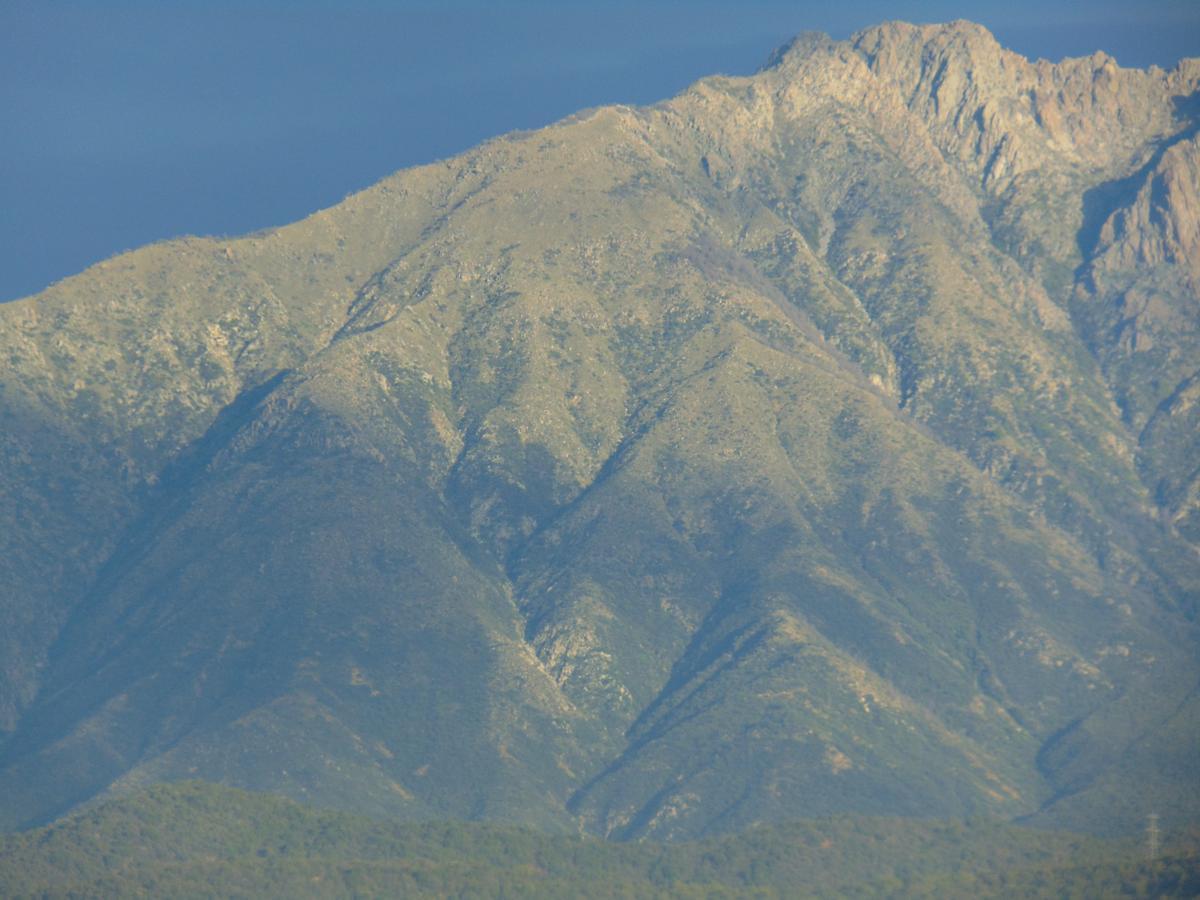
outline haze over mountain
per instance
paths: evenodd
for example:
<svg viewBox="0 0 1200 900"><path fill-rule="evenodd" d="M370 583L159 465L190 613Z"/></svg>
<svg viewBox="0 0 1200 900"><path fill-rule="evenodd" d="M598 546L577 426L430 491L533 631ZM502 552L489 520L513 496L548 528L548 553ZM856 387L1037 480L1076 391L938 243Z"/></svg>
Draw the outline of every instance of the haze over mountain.
<svg viewBox="0 0 1200 900"><path fill-rule="evenodd" d="M235 240L182 239L121 255L0 312L0 823L13 828L44 821L101 794L159 780L204 779L387 816L503 819L619 837L695 837L761 823L841 812L941 816L984 813L1096 831L1131 830L1152 810L1179 824L1200 815L1200 669L1195 618L1200 587L1200 291L1200 59L1165 70L1122 69L1106 56L1036 64L1004 49L979 25L882 25L843 41L801 35L752 78L712 78L655 107L606 107L395 176L297 224Z"/></svg>

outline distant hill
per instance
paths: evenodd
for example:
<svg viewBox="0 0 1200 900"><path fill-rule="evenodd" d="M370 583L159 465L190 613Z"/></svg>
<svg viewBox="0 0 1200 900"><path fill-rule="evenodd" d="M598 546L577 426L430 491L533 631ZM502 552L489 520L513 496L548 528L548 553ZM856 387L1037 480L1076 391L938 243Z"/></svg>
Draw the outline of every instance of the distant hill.
<svg viewBox="0 0 1200 900"><path fill-rule="evenodd" d="M87 801L162 781L204 779L381 817L500 821L617 838L694 839L811 816L995 817L1111 834L1139 831L1152 811L1170 828L1200 819L1200 645L1197 640L1200 522L1200 59L1167 71L1121 69L1107 56L1036 64L1004 49L981 27L961 22L939 26L883 25L841 42L801 35L752 78L712 78L653 108L603 108L393 177L299 223L245 238L173 240L114 258L0 311L0 823L11 830L48 822Z"/></svg>

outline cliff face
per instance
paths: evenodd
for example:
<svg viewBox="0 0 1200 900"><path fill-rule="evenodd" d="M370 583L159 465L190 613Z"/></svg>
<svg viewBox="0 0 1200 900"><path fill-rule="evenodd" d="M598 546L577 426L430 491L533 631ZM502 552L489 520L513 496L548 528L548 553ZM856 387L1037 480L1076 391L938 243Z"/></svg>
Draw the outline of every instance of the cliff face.
<svg viewBox="0 0 1200 900"><path fill-rule="evenodd" d="M1179 821L1195 819L1197 693L1198 386L1196 60L1168 72L1121 70L1107 57L1034 64L1003 49L978 25L880 26L845 42L802 36L751 79L713 78L654 108L605 108L394 177L296 225L237 240L184 239L120 256L0 311L0 599L1 815L10 826L50 816L105 790L162 778L199 777L397 816L501 817L621 835L687 836L822 812L1034 815L1046 823L1127 828L1150 808Z"/></svg>

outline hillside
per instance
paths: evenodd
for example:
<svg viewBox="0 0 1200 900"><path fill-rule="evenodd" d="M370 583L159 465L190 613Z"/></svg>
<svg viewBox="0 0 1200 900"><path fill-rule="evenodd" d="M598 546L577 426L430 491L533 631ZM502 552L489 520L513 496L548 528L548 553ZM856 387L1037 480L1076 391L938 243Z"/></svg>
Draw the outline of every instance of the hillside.
<svg viewBox="0 0 1200 900"><path fill-rule="evenodd" d="M1107 56L1036 64L1004 49L981 27L961 22L940 26L882 25L842 42L805 34L751 78L711 78L652 108L603 107L392 178L289 227L236 239L183 238L113 258L0 312L0 826L42 824L98 796L160 781L203 779L380 816L496 820L622 838L691 839L767 823L838 814L1022 818L1042 825L1116 833L1137 830L1153 810L1170 826L1200 819L1200 564L1200 307L1200 59L1166 72L1121 69Z"/></svg>

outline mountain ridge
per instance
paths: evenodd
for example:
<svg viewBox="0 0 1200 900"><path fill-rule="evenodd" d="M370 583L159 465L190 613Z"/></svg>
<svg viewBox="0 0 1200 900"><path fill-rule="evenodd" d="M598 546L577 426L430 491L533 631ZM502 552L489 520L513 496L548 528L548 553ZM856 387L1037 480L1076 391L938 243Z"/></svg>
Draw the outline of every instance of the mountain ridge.
<svg viewBox="0 0 1200 900"><path fill-rule="evenodd" d="M806 38L751 78L712 78L653 108L602 107L542 130L497 139L454 159L402 172L294 225L242 240L184 239L112 259L29 300L0 306L10 376L3 379L6 635L0 772L7 825L38 821L113 785L200 775L390 815L507 817L623 835L687 836L788 817L801 799L817 812L997 812L1075 824L1102 806L1131 828L1145 787L1182 821L1196 735L1194 453L1195 296L1190 268L1197 150L1175 97L1194 96L1200 63L1183 61L1170 73L1122 71L1101 55L1056 65L1021 61L977 26L887 25L839 42ZM1112 339L1115 295L1155 296L1135 317L1143 343ZM1112 197L1091 249L1080 249L1089 190ZM1135 193L1102 189L1143 174ZM1155 776L1138 754L1172 761Z"/></svg>

